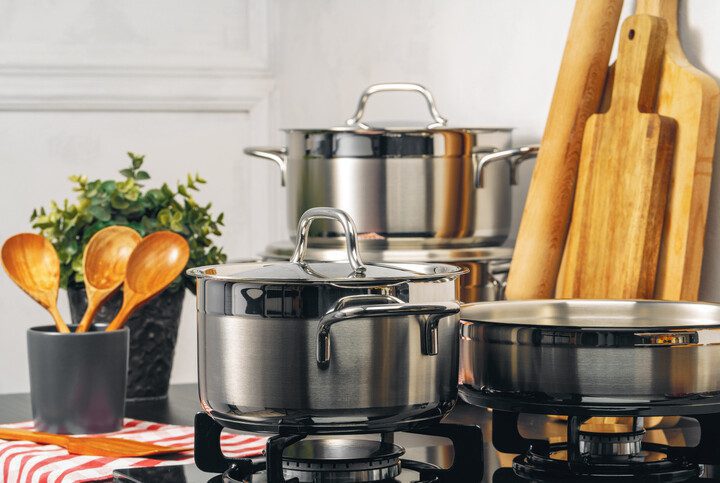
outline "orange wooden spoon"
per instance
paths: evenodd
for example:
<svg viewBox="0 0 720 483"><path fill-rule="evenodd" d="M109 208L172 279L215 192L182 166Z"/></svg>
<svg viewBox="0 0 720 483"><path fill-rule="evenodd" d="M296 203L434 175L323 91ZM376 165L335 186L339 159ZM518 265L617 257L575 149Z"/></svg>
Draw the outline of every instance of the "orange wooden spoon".
<svg viewBox="0 0 720 483"><path fill-rule="evenodd" d="M106 330L116 330L122 327L132 313L144 303L167 287L184 269L189 258L189 245L183 237L175 233L167 231L160 231L147 236L140 242L132 253L127 263L126 276L123 288L123 303L118 313Z"/></svg>
<svg viewBox="0 0 720 483"><path fill-rule="evenodd" d="M40 235L29 233L23 233L14 236L5 241L2 247L1 256L3 266L10 277L15 283L50 313L54 320L58 332L70 333L70 331L57 310L57 299L59 286L60 266L57 253L52 245L47 239Z"/></svg>
<svg viewBox="0 0 720 483"><path fill-rule="evenodd" d="M127 263L133 251L142 238L134 229L124 226L109 226L99 231L92 236L85 248L83 258L83 268L84 280L88 303L85 313L75 332L86 332L90 327L97 310L122 283L125 278Z"/></svg>
<svg viewBox="0 0 720 483"><path fill-rule="evenodd" d="M134 441L120 438L108 437L81 437L38 432L11 428L0 428L0 439L18 441L30 441L43 444L53 444L67 449L69 453L82 455L101 456L116 458L129 457L143 457L153 455L176 453L189 450L193 448L192 444L180 446L162 446L150 443Z"/></svg>

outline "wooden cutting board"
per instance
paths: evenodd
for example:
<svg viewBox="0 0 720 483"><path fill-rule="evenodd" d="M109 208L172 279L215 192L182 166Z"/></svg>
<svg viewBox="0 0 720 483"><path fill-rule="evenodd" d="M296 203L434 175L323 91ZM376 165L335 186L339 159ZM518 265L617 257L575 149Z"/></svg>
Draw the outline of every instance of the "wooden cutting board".
<svg viewBox="0 0 720 483"><path fill-rule="evenodd" d="M636 13L653 15L665 18L668 24L668 31L658 92L657 113L676 119L678 125L667 206L656 278L655 299L697 301L699 289L706 222L710 191L713 159L720 108L720 89L713 78L691 65L684 54L678 35L678 0L638 0Z"/></svg>
<svg viewBox="0 0 720 483"><path fill-rule="evenodd" d="M570 226L559 274L556 293L557 298L653 298L654 287L675 136L675 122L654 112L668 22L661 18L647 15L635 15L628 18L622 26L610 107L608 112L591 116L587 123L583 139L575 198Z"/></svg>
<svg viewBox="0 0 720 483"><path fill-rule="evenodd" d="M583 135L587 119L598 110L601 99L613 45L624 0L576 0L575 7L541 144L531 181L515 246L506 292L507 298L512 300L546 298L553 297L571 215Z"/></svg>

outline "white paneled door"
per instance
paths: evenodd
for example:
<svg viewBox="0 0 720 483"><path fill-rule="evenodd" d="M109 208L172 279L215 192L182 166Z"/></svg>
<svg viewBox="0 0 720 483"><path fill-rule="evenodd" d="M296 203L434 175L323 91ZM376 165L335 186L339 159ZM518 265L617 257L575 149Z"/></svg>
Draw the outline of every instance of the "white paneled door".
<svg viewBox="0 0 720 483"><path fill-rule="evenodd" d="M280 189L272 166L251 161L241 153L246 145L268 142L270 99L274 83L269 72L266 1L260 0L218 0L203 2L186 0L132 1L93 0L39 1L3 0L0 7L0 239L30 229L29 216L33 208L72 196L69 174L85 174L92 178L116 177L126 163L126 150L145 154L151 185L183 179L188 172L200 172L208 182L199 198L226 213L226 230L221 242L231 257L255 255L270 241L282 236L283 222L269 213L279 208ZM0 393L28 390L25 332L29 326L50 323L49 316L4 275L0 276L0 364L4 368L0 380ZM194 297L186 298L172 381L193 382L196 378ZM61 312L69 319L65 294L60 292Z"/></svg>

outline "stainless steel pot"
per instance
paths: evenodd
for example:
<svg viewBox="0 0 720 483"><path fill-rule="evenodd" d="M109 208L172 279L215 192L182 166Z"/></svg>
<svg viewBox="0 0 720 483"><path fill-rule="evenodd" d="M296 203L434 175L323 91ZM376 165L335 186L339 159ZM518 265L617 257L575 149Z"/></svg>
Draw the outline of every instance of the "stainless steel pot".
<svg viewBox="0 0 720 483"><path fill-rule="evenodd" d="M469 400L484 394L488 400L508 398L545 404L582 405L633 408L640 406L670 404L677 401L699 405L720 391L720 306L714 304L646 301L571 300L538 300L472 304L463 306L461 316L461 396Z"/></svg>
<svg viewBox="0 0 720 483"><path fill-rule="evenodd" d="M200 397L203 409L224 425L250 431L278 431L284 428L307 432L390 431L440 419L453 405L457 396L459 306L455 301L455 284L463 269L443 264L364 264L358 253L354 223L344 212L327 208L315 208L301 216L297 246L291 262L263 262L222 265L192 269L187 272L198 279L198 344ZM348 262L314 263L305 261L307 238L312 220L331 217L346 229Z"/></svg>
<svg viewBox="0 0 720 483"><path fill-rule="evenodd" d="M535 154L537 146L511 149L511 128L448 128L446 119L439 114L430 91L417 84L378 84L369 87L362 95L356 112L343 127L324 129L286 129L286 148L247 147L244 153L276 162L281 171L281 183L287 186L288 232L294 238L296 223L304 211L315 206L331 206L347 211L354 219L361 233L375 233L390 238L438 238L445 244L478 245L497 245L505 240L509 232L511 220L510 185L516 183L517 165ZM381 128L368 126L361 121L367 100L372 94L387 91L412 91L424 96L434 121L425 128ZM329 223L318 223L310 230L311 237L338 237L342 235L337 226Z"/></svg>
<svg viewBox="0 0 720 483"><path fill-rule="evenodd" d="M358 244L365 260L377 263L446 263L464 268L468 271L459 277L456 296L462 302L498 301L504 298L505 285L513 250L508 247L438 248L434 248L434 243L407 244L397 240L392 241L385 239L359 239ZM313 246L308 248L305 256L307 260L320 261L340 261L346 258L344 241L332 239L313 239ZM296 247L289 240L269 244L262 255L265 260L290 260Z"/></svg>

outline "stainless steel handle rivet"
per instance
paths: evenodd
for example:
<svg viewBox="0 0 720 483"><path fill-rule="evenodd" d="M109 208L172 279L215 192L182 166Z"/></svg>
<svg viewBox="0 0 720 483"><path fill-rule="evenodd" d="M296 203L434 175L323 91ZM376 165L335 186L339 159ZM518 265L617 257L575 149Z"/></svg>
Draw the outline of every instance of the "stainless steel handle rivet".
<svg viewBox="0 0 720 483"><path fill-rule="evenodd" d="M412 83L382 83L369 86L360 97L355 114L345 122L349 126L356 126L365 129L369 129L369 126L361 121L368 100L371 95L380 92L419 92L425 99L434 122L427 126L428 129L439 127L447 125L447 119L440 114L435 104L434 98L428 89L421 85Z"/></svg>

